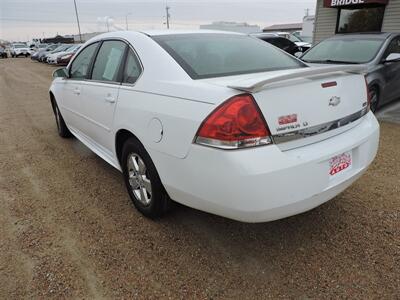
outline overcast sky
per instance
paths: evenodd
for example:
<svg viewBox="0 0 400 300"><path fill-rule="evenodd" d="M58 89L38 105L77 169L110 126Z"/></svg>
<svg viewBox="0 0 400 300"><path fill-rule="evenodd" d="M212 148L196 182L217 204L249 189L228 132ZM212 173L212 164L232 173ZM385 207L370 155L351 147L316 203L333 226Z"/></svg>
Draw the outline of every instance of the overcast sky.
<svg viewBox="0 0 400 300"><path fill-rule="evenodd" d="M263 26L281 23L300 23L308 8L312 15L315 10L316 0L168 0L171 17L171 28L184 29L198 28L199 24L205 24L215 21L227 21L246 22ZM13 40L26 40L36 37L50 37L58 34L74 34L78 32L73 0L0 0L0 39ZM107 31L105 20L109 19L109 30L125 29L125 18L128 13L129 29L154 29L165 28L165 0L76 0L80 19L82 32Z"/></svg>

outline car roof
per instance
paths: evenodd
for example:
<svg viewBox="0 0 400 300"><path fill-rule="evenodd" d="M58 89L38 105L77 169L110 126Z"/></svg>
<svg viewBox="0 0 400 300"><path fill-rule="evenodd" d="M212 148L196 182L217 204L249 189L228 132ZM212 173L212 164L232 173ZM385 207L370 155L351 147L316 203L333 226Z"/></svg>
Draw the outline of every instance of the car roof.
<svg viewBox="0 0 400 300"><path fill-rule="evenodd" d="M340 40L347 39L361 38L372 39L380 39L385 40L395 35L396 35L396 33L380 32L368 32L364 33L356 33L342 34L338 34L328 39L342 39Z"/></svg>
<svg viewBox="0 0 400 300"><path fill-rule="evenodd" d="M145 30L139 31L149 36L169 35L188 34L226 34L243 35L242 33L227 31L211 30L206 30L200 29L196 30Z"/></svg>
<svg viewBox="0 0 400 300"><path fill-rule="evenodd" d="M252 36L261 37L265 36L268 37L276 37L280 36L275 33L265 32L261 32L259 33L253 33L249 34Z"/></svg>
<svg viewBox="0 0 400 300"><path fill-rule="evenodd" d="M117 31L109 32L97 35L89 40L84 44L96 42L101 40L106 39L120 38L128 40L141 36L145 36L150 37L164 35L164 36L168 35L191 34L195 35L196 34L218 34L247 36L246 34L234 32L226 31L204 30L146 30L142 31Z"/></svg>
<svg viewBox="0 0 400 300"><path fill-rule="evenodd" d="M275 31L271 32L267 32L265 33L278 34L278 35L281 34L288 35L292 33L289 32L279 31Z"/></svg>

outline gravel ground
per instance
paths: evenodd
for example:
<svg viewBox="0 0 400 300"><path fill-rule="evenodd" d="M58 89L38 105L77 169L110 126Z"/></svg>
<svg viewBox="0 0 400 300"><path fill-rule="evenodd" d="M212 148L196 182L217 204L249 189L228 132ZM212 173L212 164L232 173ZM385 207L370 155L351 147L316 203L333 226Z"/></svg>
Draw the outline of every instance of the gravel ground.
<svg viewBox="0 0 400 300"><path fill-rule="evenodd" d="M75 139L65 140L58 137L48 98L48 89L53 68L23 58L0 60L0 299L35 298L173 298L219 299L294 298L359 298L398 299L400 287L400 125L382 123L381 147L377 159L367 173L353 186L330 202L310 212L283 220L262 224L243 224L179 206L169 216L156 222L146 219L133 209L124 187L121 175Z"/></svg>

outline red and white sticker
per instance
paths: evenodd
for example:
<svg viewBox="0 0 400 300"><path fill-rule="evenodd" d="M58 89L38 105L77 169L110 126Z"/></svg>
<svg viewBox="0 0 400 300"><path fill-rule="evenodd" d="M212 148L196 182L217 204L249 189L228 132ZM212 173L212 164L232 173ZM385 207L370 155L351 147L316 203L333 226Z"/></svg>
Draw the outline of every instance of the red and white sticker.
<svg viewBox="0 0 400 300"><path fill-rule="evenodd" d="M335 176L335 175L351 168L352 164L352 157L351 152L347 152L340 155L333 157L329 160L329 173L331 176Z"/></svg>

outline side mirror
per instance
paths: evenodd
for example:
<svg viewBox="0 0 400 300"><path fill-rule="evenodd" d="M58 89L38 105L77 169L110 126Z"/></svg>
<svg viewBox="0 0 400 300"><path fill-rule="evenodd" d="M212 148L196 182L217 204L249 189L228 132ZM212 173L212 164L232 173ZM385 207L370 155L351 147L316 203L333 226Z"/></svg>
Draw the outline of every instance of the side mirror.
<svg viewBox="0 0 400 300"><path fill-rule="evenodd" d="M61 68L59 69L58 69L54 71L52 76L54 77L52 78L68 78L68 72L66 68Z"/></svg>
<svg viewBox="0 0 400 300"><path fill-rule="evenodd" d="M398 62L400 62L400 53L392 53L385 59L384 59L383 63Z"/></svg>

